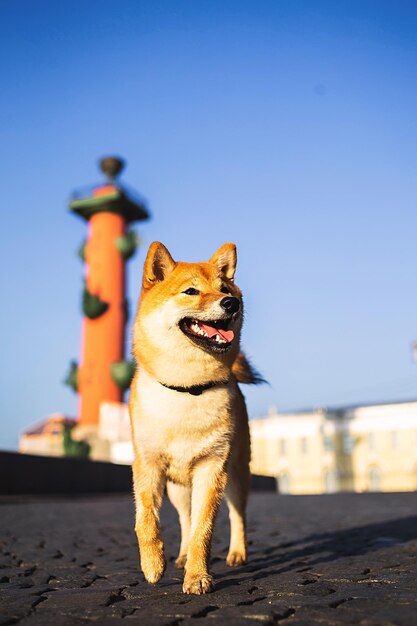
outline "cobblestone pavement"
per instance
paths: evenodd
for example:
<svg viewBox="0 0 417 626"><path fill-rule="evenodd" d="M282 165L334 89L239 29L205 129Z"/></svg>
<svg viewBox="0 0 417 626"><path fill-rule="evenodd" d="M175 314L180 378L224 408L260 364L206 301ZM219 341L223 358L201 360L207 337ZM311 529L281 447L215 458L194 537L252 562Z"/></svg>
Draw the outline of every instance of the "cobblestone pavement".
<svg viewBox="0 0 417 626"><path fill-rule="evenodd" d="M148 586L139 571L136 540L133 530L133 504L128 496L69 499L18 500L0 503L0 625L36 626L90 624L95 621L99 626L140 624L146 626L198 626L282 624L290 626L356 624L366 626L417 625L417 494L382 494L291 497L257 493L252 495L249 510L249 563L235 571L225 566L228 534L227 512L223 509L218 518L212 553L212 570L216 579L216 591L204 596L186 596L181 591L181 573L172 566L179 540L176 516L169 504L164 505L162 516L168 566L163 580L157 586Z"/></svg>

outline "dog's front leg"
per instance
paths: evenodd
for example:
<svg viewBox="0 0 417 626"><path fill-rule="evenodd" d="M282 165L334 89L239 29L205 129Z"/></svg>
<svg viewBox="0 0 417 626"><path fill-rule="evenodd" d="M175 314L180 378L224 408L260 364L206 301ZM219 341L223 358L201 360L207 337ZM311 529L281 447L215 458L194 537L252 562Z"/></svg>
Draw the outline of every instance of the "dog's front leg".
<svg viewBox="0 0 417 626"><path fill-rule="evenodd" d="M133 472L136 513L135 531L139 542L141 568L147 581L153 584L157 582L163 575L165 568L164 548L159 527L159 513L162 501L166 478L161 467L141 464L139 459L135 459L133 466Z"/></svg>
<svg viewBox="0 0 417 626"><path fill-rule="evenodd" d="M211 542L215 518L225 487L227 478L223 463L206 461L197 465L194 471L192 485L191 528L190 544L189 544L183 588L184 592L190 594L201 594L213 591L213 579L208 572Z"/></svg>

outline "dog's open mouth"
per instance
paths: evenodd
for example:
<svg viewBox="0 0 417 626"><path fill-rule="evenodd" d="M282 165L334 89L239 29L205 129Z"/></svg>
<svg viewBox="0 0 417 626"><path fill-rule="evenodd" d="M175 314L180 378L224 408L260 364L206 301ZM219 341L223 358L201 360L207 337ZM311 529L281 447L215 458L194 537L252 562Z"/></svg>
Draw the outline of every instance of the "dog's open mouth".
<svg viewBox="0 0 417 626"><path fill-rule="evenodd" d="M229 328L231 319L203 321L191 318L185 318L181 320L179 325L182 331L191 339L200 346L217 351L225 351L230 348L234 337L234 332Z"/></svg>

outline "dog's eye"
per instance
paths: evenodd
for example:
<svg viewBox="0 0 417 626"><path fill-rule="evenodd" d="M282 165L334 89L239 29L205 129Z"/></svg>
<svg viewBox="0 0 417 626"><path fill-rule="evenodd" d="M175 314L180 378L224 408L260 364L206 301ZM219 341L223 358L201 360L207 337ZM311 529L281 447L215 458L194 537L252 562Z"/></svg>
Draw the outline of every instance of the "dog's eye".
<svg viewBox="0 0 417 626"><path fill-rule="evenodd" d="M220 290L222 293L226 294L230 294L230 290L225 286L222 286Z"/></svg>
<svg viewBox="0 0 417 626"><path fill-rule="evenodd" d="M186 289L183 293L189 295L198 295L200 292L196 289L191 287L191 288Z"/></svg>

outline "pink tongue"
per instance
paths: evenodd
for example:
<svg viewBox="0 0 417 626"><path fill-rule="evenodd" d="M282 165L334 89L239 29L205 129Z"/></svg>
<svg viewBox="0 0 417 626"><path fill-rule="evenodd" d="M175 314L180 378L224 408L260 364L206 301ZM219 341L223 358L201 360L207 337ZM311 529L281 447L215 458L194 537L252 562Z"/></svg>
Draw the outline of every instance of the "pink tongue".
<svg viewBox="0 0 417 626"><path fill-rule="evenodd" d="M199 321L199 326L205 331L210 338L217 334L221 336L225 341L230 342L234 339L234 332L231 330L225 330L216 328L203 323Z"/></svg>

